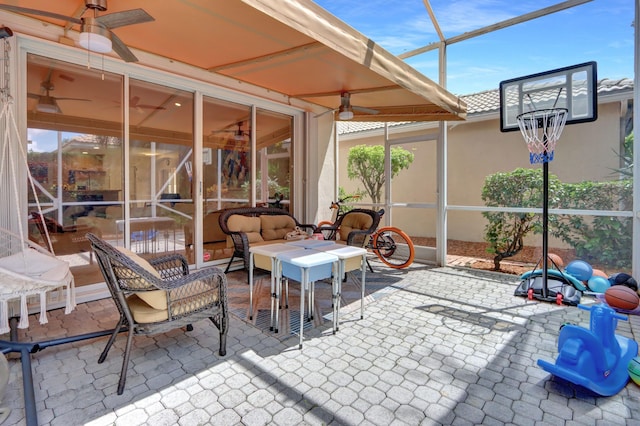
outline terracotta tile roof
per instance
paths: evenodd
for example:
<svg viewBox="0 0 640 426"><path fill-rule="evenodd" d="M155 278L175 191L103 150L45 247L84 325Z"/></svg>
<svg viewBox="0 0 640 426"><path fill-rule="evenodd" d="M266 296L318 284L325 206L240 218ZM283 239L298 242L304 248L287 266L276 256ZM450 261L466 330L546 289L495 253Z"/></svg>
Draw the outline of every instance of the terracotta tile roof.
<svg viewBox="0 0 640 426"><path fill-rule="evenodd" d="M468 119L476 115L491 113L498 113L500 104L499 89L493 89L472 94L459 96L467 103L468 108L467 113ZM614 80L604 78L598 82L598 95L612 95L618 92L633 92L633 79L625 78ZM385 123L375 122L351 122L346 121L337 123L338 134L350 134L383 128ZM405 126L411 122L400 122L396 123L389 123L389 127L394 127Z"/></svg>

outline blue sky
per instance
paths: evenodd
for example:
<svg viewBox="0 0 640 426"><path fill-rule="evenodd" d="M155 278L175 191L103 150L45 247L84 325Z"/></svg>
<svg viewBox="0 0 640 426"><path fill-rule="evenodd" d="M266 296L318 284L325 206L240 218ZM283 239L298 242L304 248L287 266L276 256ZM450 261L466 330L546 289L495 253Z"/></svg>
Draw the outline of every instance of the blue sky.
<svg viewBox="0 0 640 426"><path fill-rule="evenodd" d="M447 89L456 94L461 95L499 88L499 81L590 61L598 62L598 78L620 79L624 77L633 78L633 36L634 0L595 0L570 9L450 45L448 49ZM315 0L315 2L392 53L397 55L439 40L422 0ZM430 0L431 4L445 38L451 37L549 6L560 3L562 0ZM438 54L435 50L406 60L412 66L433 80L438 81Z"/></svg>

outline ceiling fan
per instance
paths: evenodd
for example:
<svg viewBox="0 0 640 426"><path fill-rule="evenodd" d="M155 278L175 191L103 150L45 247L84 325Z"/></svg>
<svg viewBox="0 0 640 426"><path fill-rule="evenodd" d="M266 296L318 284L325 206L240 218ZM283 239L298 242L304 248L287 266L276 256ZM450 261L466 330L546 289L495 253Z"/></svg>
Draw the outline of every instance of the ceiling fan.
<svg viewBox="0 0 640 426"><path fill-rule="evenodd" d="M236 141L241 141L245 140L245 137L249 137L251 130L247 131L242 130L243 121L236 122L237 129L233 129L229 128L215 131L212 131L212 134L221 133L233 133L233 139Z"/></svg>
<svg viewBox="0 0 640 426"><path fill-rule="evenodd" d="M78 15L79 17L71 16L71 17L47 11L3 4L0 4L0 8L13 12L43 16L67 21L71 23L80 25L80 31L79 44L88 50L103 53L108 53L113 49L125 62L134 62L138 60L126 45L113 33L113 29L125 26L147 22L155 20L147 12L139 8L97 16L99 12L105 12L107 8L107 0L84 0L85 6ZM90 8L93 12L93 16L81 17Z"/></svg>
<svg viewBox="0 0 640 426"><path fill-rule="evenodd" d="M146 109L149 110L166 110L166 108L162 106L158 106L146 104L142 104L138 102L140 102L140 98L138 96L134 96L130 99L129 103L129 107L133 109L135 109L139 112L143 112L142 110Z"/></svg>
<svg viewBox="0 0 640 426"><path fill-rule="evenodd" d="M341 92L341 104L338 110L338 115L340 120L348 120L352 119L354 115L353 111L357 111L362 112L368 114L378 114L380 111L373 109L359 106L351 105L350 96L350 92Z"/></svg>
<svg viewBox="0 0 640 426"><path fill-rule="evenodd" d="M341 103L339 107L335 109L324 112L315 116L316 118L328 113L333 113L338 111L338 116L340 120L351 120L354 116L354 111L357 111L368 114L377 114L380 112L374 109L353 105L351 103L351 95L348 91L344 91L340 93Z"/></svg>
<svg viewBox="0 0 640 426"><path fill-rule="evenodd" d="M51 71L50 71L45 81L41 82L41 88L44 92L44 94L27 93L27 97L37 100L35 111L49 113L63 113L57 101L90 101L90 99L63 97L53 97L50 93L55 87L51 81Z"/></svg>

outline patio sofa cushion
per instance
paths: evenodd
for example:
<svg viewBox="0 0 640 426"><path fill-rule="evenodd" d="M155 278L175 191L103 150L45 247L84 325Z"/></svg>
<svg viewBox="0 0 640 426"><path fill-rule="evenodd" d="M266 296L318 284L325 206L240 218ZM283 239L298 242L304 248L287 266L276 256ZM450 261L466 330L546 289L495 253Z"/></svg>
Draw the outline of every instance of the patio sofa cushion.
<svg viewBox="0 0 640 426"><path fill-rule="evenodd" d="M262 231L261 232L263 239L267 241L285 238L286 234L294 230L296 226L295 220L290 216L286 215L262 215L260 218Z"/></svg>
<svg viewBox="0 0 640 426"><path fill-rule="evenodd" d="M242 258L245 269L249 269L249 250L251 246L286 242L284 235L298 227L307 232L316 230L316 226L311 224L300 224L294 216L284 209L267 207L237 207L224 210L221 214L219 220L221 229L228 237L229 248L233 247L234 251L225 271L228 272L235 258ZM256 266L262 269L271 270L270 263L261 258L256 260Z"/></svg>
<svg viewBox="0 0 640 426"><path fill-rule="evenodd" d="M140 299L152 308L165 311L165 320L166 318L167 299L165 290L151 290L149 291L143 291L136 294ZM161 278L160 273L146 260L127 248L118 246L116 248L144 269L156 277ZM144 285L144 283L140 281L140 285ZM144 321L147 322L155 322L153 321Z"/></svg>
<svg viewBox="0 0 640 426"><path fill-rule="evenodd" d="M349 235L352 231L357 230L366 230L370 228L373 224L373 220L371 216L367 214L361 213L352 213L348 215L345 215L344 219L341 224L339 230L340 236L340 240L347 241Z"/></svg>
<svg viewBox="0 0 640 426"><path fill-rule="evenodd" d="M241 232L246 235L249 243L254 243L264 241L264 240L260 232L261 222L260 217L251 217L239 214L233 215L228 218L227 225L228 229L232 232ZM233 241L228 237L227 239L229 248L234 247Z"/></svg>

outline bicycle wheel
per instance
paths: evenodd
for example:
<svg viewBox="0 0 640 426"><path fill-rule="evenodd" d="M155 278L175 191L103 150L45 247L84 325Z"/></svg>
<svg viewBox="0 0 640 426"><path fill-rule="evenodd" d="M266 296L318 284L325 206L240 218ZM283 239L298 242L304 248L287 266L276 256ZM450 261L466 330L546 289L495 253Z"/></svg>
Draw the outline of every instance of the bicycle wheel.
<svg viewBox="0 0 640 426"><path fill-rule="evenodd" d="M373 235L373 251L381 261L391 268L399 269L407 267L413 262L415 254L414 246L410 238L401 229L394 227L382 227Z"/></svg>

